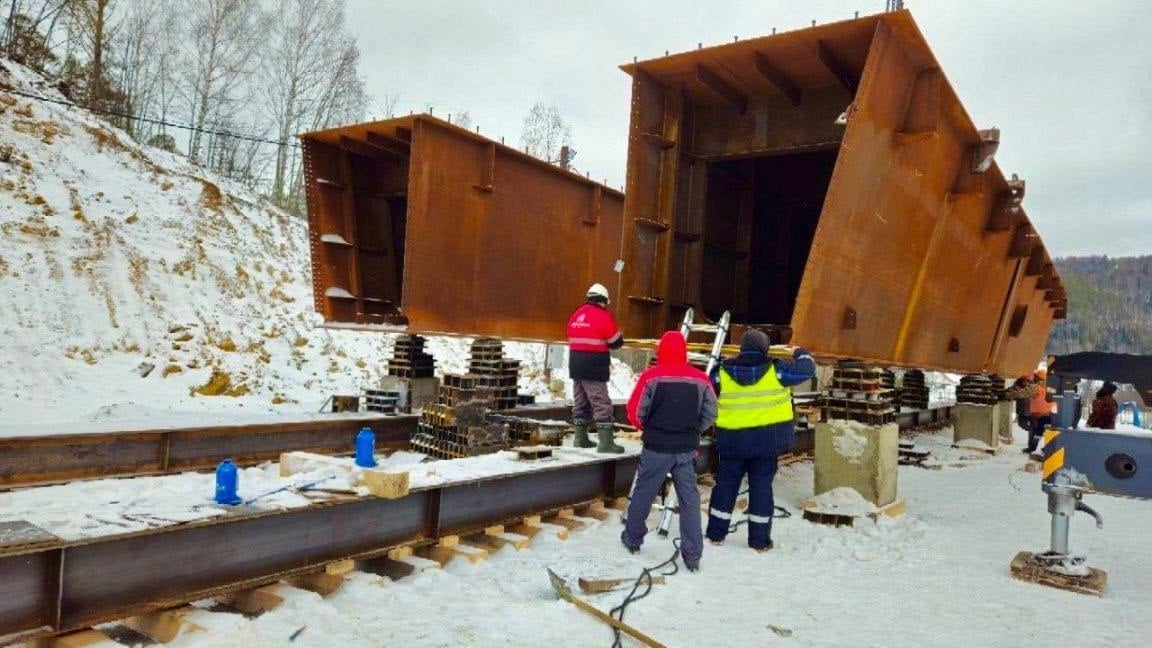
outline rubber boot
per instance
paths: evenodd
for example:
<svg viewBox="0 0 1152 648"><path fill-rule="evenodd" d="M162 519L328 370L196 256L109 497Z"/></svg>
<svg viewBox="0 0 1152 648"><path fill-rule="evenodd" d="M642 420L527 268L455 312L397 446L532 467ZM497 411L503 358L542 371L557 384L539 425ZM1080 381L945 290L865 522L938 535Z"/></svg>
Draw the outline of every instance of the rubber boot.
<svg viewBox="0 0 1152 648"><path fill-rule="evenodd" d="M619 454L624 452L625 450L622 446L615 444L613 438L614 434L613 423L609 422L599 422L596 424L599 442L597 448L597 453L606 453Z"/></svg>
<svg viewBox="0 0 1152 648"><path fill-rule="evenodd" d="M573 423L574 433L573 447L582 448L591 448L597 445L589 439L588 434L589 422L576 419Z"/></svg>

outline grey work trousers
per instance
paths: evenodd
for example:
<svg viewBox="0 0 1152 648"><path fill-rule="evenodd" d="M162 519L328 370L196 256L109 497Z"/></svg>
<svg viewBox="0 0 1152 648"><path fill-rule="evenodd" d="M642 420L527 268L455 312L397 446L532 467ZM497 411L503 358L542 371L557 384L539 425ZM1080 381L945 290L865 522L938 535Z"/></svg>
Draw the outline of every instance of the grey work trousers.
<svg viewBox="0 0 1152 648"><path fill-rule="evenodd" d="M689 565L697 564L702 554L703 538L701 523L700 496L697 488L693 452L666 454L644 449L641 453L637 479L628 508L625 532L631 545L639 548L647 531L646 520L651 511L652 505L667 475L671 473L674 487L679 506L679 520L682 556Z"/></svg>
<svg viewBox="0 0 1152 648"><path fill-rule="evenodd" d="M599 381L575 379L573 385L574 404L573 409L573 420L589 422L614 422L614 417L613 405L609 394L607 383Z"/></svg>

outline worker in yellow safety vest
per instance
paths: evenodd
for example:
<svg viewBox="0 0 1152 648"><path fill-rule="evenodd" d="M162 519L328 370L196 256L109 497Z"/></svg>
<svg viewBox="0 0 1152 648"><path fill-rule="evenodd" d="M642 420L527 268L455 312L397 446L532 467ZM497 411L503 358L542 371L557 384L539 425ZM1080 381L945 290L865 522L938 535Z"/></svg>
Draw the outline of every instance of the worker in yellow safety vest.
<svg viewBox="0 0 1152 648"><path fill-rule="evenodd" d="M714 369L711 377L718 401L715 447L719 462L715 486L712 491L706 535L713 544L722 544L732 527L734 508L745 474L749 481L748 546L762 553L772 548L771 525L774 508L772 485L779 455L791 448L795 436L794 415L789 387L809 381L815 373L815 363L810 353L802 348L795 348L792 359L774 358L768 355L769 339L763 332L752 329L743 333L740 355L721 363Z"/></svg>

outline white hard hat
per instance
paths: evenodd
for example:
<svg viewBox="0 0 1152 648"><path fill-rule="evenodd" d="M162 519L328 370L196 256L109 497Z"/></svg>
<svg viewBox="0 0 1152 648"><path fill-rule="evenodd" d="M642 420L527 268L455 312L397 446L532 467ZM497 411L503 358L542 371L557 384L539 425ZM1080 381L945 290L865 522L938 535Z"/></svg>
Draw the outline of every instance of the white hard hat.
<svg viewBox="0 0 1152 648"><path fill-rule="evenodd" d="M587 297L591 297L595 296L602 297L606 302L610 302L609 295L607 288L601 284L595 282L588 290L586 294Z"/></svg>

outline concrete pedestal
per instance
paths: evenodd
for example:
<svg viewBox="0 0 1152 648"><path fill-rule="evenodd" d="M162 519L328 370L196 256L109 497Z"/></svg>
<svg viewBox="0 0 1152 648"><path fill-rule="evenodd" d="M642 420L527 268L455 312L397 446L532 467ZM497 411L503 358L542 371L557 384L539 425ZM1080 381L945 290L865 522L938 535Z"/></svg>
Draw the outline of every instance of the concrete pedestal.
<svg viewBox="0 0 1152 648"><path fill-rule="evenodd" d="M1015 405L1014 401L1001 401L996 404L998 427L998 433L1001 443L1012 445L1013 439L1013 421Z"/></svg>
<svg viewBox="0 0 1152 648"><path fill-rule="evenodd" d="M992 449L999 447L999 429L1001 411L997 405L982 405L962 403L953 407L952 413L954 436L954 444L966 440L973 440L982 442Z"/></svg>
<svg viewBox="0 0 1152 648"><path fill-rule="evenodd" d="M815 430L815 496L840 487L851 487L876 506L886 506L896 500L897 492L899 434L897 424L892 423L881 426L870 426L852 421L834 420L817 424Z"/></svg>

